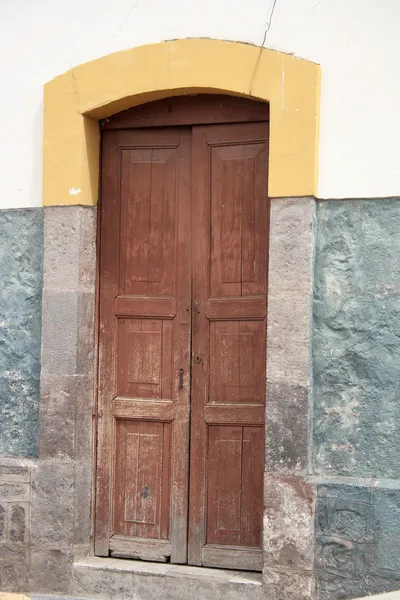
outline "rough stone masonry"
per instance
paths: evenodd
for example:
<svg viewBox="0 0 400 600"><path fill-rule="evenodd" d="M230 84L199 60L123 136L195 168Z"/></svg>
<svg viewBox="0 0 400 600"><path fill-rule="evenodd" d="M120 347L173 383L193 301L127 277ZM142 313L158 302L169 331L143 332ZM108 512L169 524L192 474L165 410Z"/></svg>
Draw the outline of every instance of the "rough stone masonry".
<svg viewBox="0 0 400 600"><path fill-rule="evenodd" d="M347 599L400 588L400 407L400 199L316 201L312 198L273 199L271 213L265 478L264 561L263 582L265 596L270 600L317 598L321 600ZM95 255L96 209L80 207L57 207L0 212L0 590L71 593L74 565L80 557L92 554L91 504L93 455L92 430L94 351L93 335L96 259Z"/></svg>

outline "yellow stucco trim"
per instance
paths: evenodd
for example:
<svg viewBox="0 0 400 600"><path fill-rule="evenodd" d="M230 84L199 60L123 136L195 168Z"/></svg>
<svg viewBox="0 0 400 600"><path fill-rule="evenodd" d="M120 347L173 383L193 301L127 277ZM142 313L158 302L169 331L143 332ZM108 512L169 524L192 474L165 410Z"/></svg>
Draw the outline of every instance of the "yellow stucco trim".
<svg viewBox="0 0 400 600"><path fill-rule="evenodd" d="M199 92L206 93L227 93L270 102L269 193L271 197L315 195L317 183L320 69L317 64L275 51L239 43L207 39L188 39L160 43L118 52L78 66L46 84L44 90L43 197L43 205L96 205L98 196L99 154L99 133L98 120L138 104L168 96Z"/></svg>

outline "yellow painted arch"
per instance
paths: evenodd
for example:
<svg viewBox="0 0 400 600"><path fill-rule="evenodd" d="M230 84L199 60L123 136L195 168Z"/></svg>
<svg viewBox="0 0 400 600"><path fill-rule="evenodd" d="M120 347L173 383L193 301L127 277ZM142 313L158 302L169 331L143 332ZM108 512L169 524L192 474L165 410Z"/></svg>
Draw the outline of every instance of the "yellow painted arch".
<svg viewBox="0 0 400 600"><path fill-rule="evenodd" d="M225 93L268 101L270 105L269 192L270 197L316 195L318 142L320 69L317 64L279 52L239 43L205 39L187 39L149 45L115 53L78 66L47 83L44 89L43 196L43 205L96 205L98 196L99 160L99 119L136 105L163 97L191 93Z"/></svg>

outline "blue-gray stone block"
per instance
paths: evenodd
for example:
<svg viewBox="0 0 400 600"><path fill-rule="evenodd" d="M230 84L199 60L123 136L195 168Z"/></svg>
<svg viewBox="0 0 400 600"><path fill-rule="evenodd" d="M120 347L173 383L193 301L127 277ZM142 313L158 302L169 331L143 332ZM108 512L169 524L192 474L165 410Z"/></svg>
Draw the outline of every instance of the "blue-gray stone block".
<svg viewBox="0 0 400 600"><path fill-rule="evenodd" d="M0 211L0 454L6 455L37 456L38 434L40 366L41 346L41 313L43 278L43 209L10 210Z"/></svg>
<svg viewBox="0 0 400 600"><path fill-rule="evenodd" d="M317 225L315 258L313 317L313 470L320 474L400 478L400 199L376 200L352 200L319 202L317 206Z"/></svg>
<svg viewBox="0 0 400 600"><path fill-rule="evenodd" d="M332 485L317 487L316 522L316 541L315 564L317 580L317 596L319 600L328 600L352 598L400 589L400 489L365 488L354 486Z"/></svg>

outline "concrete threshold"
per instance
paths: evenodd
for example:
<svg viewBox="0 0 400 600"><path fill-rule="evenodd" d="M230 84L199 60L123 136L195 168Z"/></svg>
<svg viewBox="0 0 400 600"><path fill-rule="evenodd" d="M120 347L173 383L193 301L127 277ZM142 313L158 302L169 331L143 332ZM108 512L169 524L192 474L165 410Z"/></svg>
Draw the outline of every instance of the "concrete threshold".
<svg viewBox="0 0 400 600"><path fill-rule="evenodd" d="M174 565L167 563L154 563L132 560L93 557L77 560L73 567L73 574L72 595L77 596L93 596L109 598L114 600L262 600L261 573L206 568L181 565Z"/></svg>

